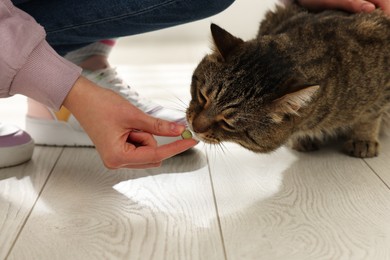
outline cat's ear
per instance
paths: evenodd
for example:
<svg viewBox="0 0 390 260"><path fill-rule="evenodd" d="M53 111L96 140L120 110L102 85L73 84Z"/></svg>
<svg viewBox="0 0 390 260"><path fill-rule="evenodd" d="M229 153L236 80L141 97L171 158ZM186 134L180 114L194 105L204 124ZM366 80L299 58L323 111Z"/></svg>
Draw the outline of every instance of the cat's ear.
<svg viewBox="0 0 390 260"><path fill-rule="evenodd" d="M216 50L220 53L223 59L226 60L228 56L231 52L233 50L243 43L245 42L243 40L232 35L228 32L220 27L212 23L210 27Z"/></svg>
<svg viewBox="0 0 390 260"><path fill-rule="evenodd" d="M278 98L273 101L273 111L271 116L275 122L281 122L285 115L299 115L299 110L307 105L311 101L315 94L318 90L320 86L318 85L310 85L307 84L299 86L295 86L290 89L292 91L283 95L282 97Z"/></svg>

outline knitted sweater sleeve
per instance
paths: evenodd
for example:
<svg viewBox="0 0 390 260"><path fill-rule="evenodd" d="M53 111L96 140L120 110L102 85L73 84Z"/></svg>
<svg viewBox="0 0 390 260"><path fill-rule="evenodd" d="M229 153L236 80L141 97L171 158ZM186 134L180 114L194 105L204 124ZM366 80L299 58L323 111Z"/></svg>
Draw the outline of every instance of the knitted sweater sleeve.
<svg viewBox="0 0 390 260"><path fill-rule="evenodd" d="M0 97L8 97L18 93L32 98L54 109L59 109L73 85L80 75L82 69L67 61L57 54L50 46L45 39L46 34L44 30L31 16L14 6L10 0L0 0Z"/></svg>

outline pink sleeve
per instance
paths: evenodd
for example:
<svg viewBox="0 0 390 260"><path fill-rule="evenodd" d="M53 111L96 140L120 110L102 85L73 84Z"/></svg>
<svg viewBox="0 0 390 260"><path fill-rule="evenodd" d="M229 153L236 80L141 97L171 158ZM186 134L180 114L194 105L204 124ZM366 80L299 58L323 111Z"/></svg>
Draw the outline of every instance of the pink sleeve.
<svg viewBox="0 0 390 260"><path fill-rule="evenodd" d="M54 51L45 40L45 31L32 17L19 9L13 6L9 0L0 0L0 97L7 97L17 94L25 95L34 99L54 109L59 109L64 100L74 83L79 77L81 72L81 68L65 60Z"/></svg>

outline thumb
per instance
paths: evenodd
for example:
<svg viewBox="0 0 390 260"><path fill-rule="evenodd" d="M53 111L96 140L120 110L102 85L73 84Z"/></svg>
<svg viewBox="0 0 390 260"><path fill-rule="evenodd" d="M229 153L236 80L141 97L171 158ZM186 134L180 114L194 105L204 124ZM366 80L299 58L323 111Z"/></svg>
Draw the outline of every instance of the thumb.
<svg viewBox="0 0 390 260"><path fill-rule="evenodd" d="M366 1L354 1L350 2L347 2L351 5L350 7L350 11L355 12L371 12L375 10L376 8L376 7L373 3Z"/></svg>
<svg viewBox="0 0 390 260"><path fill-rule="evenodd" d="M372 2L364 0L347 1L335 0L320 1L304 0L299 0L298 2L303 6L307 7L307 8L316 10L331 9L342 9L346 11L353 12L371 12L371 11L375 10L375 6ZM374 1L378 1L380 0L376 0Z"/></svg>
<svg viewBox="0 0 390 260"><path fill-rule="evenodd" d="M147 132L155 135L164 136L177 136L181 134L185 129L186 127L183 125L177 124L177 123L153 117L146 114L142 114L134 124L134 127L145 132Z"/></svg>

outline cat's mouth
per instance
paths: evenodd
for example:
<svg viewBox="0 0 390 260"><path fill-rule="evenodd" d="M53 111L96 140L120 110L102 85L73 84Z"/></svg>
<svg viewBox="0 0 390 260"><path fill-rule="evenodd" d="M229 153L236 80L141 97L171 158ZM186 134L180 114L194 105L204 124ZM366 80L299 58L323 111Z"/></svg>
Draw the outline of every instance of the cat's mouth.
<svg viewBox="0 0 390 260"><path fill-rule="evenodd" d="M196 135L197 139L198 139L206 143L211 144L217 144L221 142L220 140L214 137L212 137L206 134L201 134L197 133Z"/></svg>
<svg viewBox="0 0 390 260"><path fill-rule="evenodd" d="M196 139L205 143L212 144L217 144L221 142L221 140L215 136L212 132L209 131L200 133L199 132L195 132L192 126L191 122L192 121L188 119L188 122L190 122L187 126L190 131L191 131L195 138Z"/></svg>

